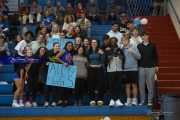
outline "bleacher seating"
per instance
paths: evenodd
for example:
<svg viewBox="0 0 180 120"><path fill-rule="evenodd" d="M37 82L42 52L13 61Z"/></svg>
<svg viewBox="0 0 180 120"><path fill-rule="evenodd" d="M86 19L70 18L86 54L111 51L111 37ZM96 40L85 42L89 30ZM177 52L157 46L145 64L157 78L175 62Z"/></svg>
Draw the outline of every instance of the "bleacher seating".
<svg viewBox="0 0 180 120"><path fill-rule="evenodd" d="M50 107L46 108L41 106L44 104L45 100L44 95L38 95L36 100L40 107L34 108L20 108L6 107L11 105L12 104L13 96L12 87L13 89L12 81L13 83L13 74L14 70L13 65L4 65L4 66L0 68L0 81L5 81L9 83L10 84L3 84L5 85L0 84L0 117L3 116L76 116L80 115L85 116L94 115L92 116L99 115L110 115L108 116L117 115L132 115L130 116L137 115L147 115L148 111L151 111L152 109L151 107L143 106L133 106L123 107L119 108L119 107L110 108L108 105L110 100L110 96L106 93L103 101L105 105L106 106L100 107L90 107L89 104L90 100L89 97L90 96L85 94L82 103L87 106L74 107L76 106L69 106L65 108L59 107L53 107L55 108ZM97 22L92 22L91 33L91 38L99 39L102 46L102 36L111 30L111 25L105 25L105 21L103 21L103 25L97 25ZM56 5L56 2L60 1L63 6L64 7L68 6L65 0L59 0L55 1L51 0L52 4L52 5ZM14 45L13 43L9 43L9 47L11 55L12 55L14 49ZM38 3L43 6L45 6L47 1L43 0L38 0ZM124 104L126 100L126 95L122 94L120 99ZM35 32L35 30L36 26L26 26L31 31ZM74 101L73 95L69 97L69 103L72 105ZM25 26L20 26L19 34L21 34L22 28L25 27ZM24 0L24 4L28 5L28 0ZM110 1L111 0L107 0L107 5L109 5ZM95 4L97 5L97 0L95 0ZM25 86L25 91L27 88L27 86ZM146 103L147 101L147 95L146 97ZM52 99L50 99L51 103ZM138 98L139 100L139 95Z"/></svg>

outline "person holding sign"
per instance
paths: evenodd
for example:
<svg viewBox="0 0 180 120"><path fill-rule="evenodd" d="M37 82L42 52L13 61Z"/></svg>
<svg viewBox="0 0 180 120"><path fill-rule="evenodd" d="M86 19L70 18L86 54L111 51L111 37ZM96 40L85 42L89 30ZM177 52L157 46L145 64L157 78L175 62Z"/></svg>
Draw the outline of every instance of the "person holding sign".
<svg viewBox="0 0 180 120"><path fill-rule="evenodd" d="M95 89L97 85L98 91L98 96L99 100L98 102L98 106L103 106L103 100L102 102L104 95L103 91L104 81L104 73L102 67L103 63L104 65L105 60L105 56L103 50L100 49L100 44L99 40L93 39L91 42L91 46L88 53L88 57L90 65L88 72L88 78L89 90L91 102L90 103L91 106L95 106L96 105L95 98Z"/></svg>
<svg viewBox="0 0 180 120"><path fill-rule="evenodd" d="M77 48L77 54L73 56L73 62L75 67L76 65L78 69L77 70L76 78L75 87L75 93L74 100L75 98L74 106L77 106L77 102L79 98L79 104L78 102L79 106L83 105L81 103L83 96L84 92L84 88L86 80L85 80L87 76L87 68L89 65L86 55L86 52L84 47L81 46Z"/></svg>
<svg viewBox="0 0 180 120"><path fill-rule="evenodd" d="M55 59L60 63L67 67L69 67L69 65L73 65L72 57L74 53L73 43L71 42L67 42L65 45L64 49L57 54ZM68 96L68 94L69 88L60 87L59 90L60 97L58 105L63 105L61 106L66 107L68 104L68 100L67 102ZM62 97L64 97L64 102L63 104Z"/></svg>
<svg viewBox="0 0 180 120"><path fill-rule="evenodd" d="M33 57L38 58L39 58L38 61L38 63L32 63L28 65L25 75L25 79L29 79L27 80L28 90L26 92L26 104L24 104L28 107L32 107L31 106L37 107L38 106L36 102L36 96L38 85L38 74L37 74L39 70L40 67L45 65L43 64L46 63L45 55L46 53L46 48L44 47L40 47L37 51ZM33 102L32 104L29 102L30 92L33 91L32 95L33 97Z"/></svg>
<svg viewBox="0 0 180 120"><path fill-rule="evenodd" d="M54 86L46 85L45 88L45 101L46 101L44 106L47 107L49 106L49 98L51 90L52 90L53 96L53 103L50 105L54 107L56 106L57 96L58 87ZM48 66L50 62L56 63L57 62L55 58L58 53L59 53L60 45L60 44L56 42L56 43L53 44L53 49L48 51L47 54L48 62L45 64L47 65L45 69L47 74L48 71Z"/></svg>
<svg viewBox="0 0 180 120"><path fill-rule="evenodd" d="M122 69L124 62L125 59L123 50L119 48L117 42L118 44L118 39L116 37L112 37L111 39L110 37L110 43L111 49L106 51L106 55L107 71L108 80L110 87L110 97L111 99L109 105L110 107L117 106L123 106L123 105L120 100L121 85L122 83L123 70ZM116 94L116 99L115 97Z"/></svg>

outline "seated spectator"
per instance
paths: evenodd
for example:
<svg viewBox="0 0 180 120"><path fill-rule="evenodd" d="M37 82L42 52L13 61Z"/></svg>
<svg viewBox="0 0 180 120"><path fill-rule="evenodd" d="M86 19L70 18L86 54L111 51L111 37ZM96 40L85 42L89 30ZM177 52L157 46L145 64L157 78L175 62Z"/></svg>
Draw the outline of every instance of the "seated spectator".
<svg viewBox="0 0 180 120"><path fill-rule="evenodd" d="M53 17L54 17L54 8L51 4L51 1L49 0L47 1L47 5L44 7L43 14L45 15L47 10L48 12L49 10L49 15Z"/></svg>
<svg viewBox="0 0 180 120"><path fill-rule="evenodd" d="M127 27L126 23L128 19L126 15L127 14L121 14L120 19L121 21L119 30L121 34L122 32L123 36L125 35L127 28Z"/></svg>
<svg viewBox="0 0 180 120"><path fill-rule="evenodd" d="M133 22L132 20L127 20L126 24L128 29L126 31L125 36L128 36L130 38L132 35L132 28L134 27Z"/></svg>
<svg viewBox="0 0 180 120"><path fill-rule="evenodd" d="M34 36L33 32L29 31L28 30L25 34L25 39L20 41L16 46L15 48L16 52L17 50L18 56L25 56L26 53L29 48L30 50L30 45L29 44L31 40Z"/></svg>
<svg viewBox="0 0 180 120"><path fill-rule="evenodd" d="M6 40L7 35L6 37L5 34L3 32L2 28L0 26L0 36L4 36Z"/></svg>
<svg viewBox="0 0 180 120"><path fill-rule="evenodd" d="M153 4L155 15L155 16L158 15L162 16L164 11L164 0L154 0L154 4ZM159 7L159 12L158 10Z"/></svg>
<svg viewBox="0 0 180 120"><path fill-rule="evenodd" d="M83 45L82 40L80 37L76 37L75 40L74 45L75 55L78 51L77 52L78 47L79 47Z"/></svg>
<svg viewBox="0 0 180 120"><path fill-rule="evenodd" d="M85 32L83 33L88 35L87 36L89 39L91 35L91 28L90 30L91 26L91 22L87 19L86 20L85 15L83 12L81 15L81 19L78 19L76 23L76 26L80 26L81 30L81 32Z"/></svg>
<svg viewBox="0 0 180 120"><path fill-rule="evenodd" d="M88 36L87 35L87 33L86 35L83 31L82 33L80 26L76 26L75 29L74 37L76 38L77 37L81 37L79 38L83 39Z"/></svg>
<svg viewBox="0 0 180 120"><path fill-rule="evenodd" d="M8 6L4 5L4 0L0 0L0 15L7 16L8 16L9 9Z"/></svg>
<svg viewBox="0 0 180 120"><path fill-rule="evenodd" d="M10 54L9 50L8 45L5 41L5 37L1 35L0 38L0 56L9 56Z"/></svg>
<svg viewBox="0 0 180 120"><path fill-rule="evenodd" d="M43 43L44 37L44 35L40 33L37 35L37 40L36 41L32 41L31 44L30 50L31 49L33 53L34 54L35 54L37 50L41 47L45 47L45 44Z"/></svg>
<svg viewBox="0 0 180 120"><path fill-rule="evenodd" d="M21 2L20 7L18 11L19 20L22 25L26 25L26 22L28 18L29 13L29 9L28 9L23 2L22 4Z"/></svg>
<svg viewBox="0 0 180 120"><path fill-rule="evenodd" d="M39 34L40 33L44 35L44 37L47 32L47 27L43 26L45 27L41 27L43 28L37 33Z"/></svg>
<svg viewBox="0 0 180 120"><path fill-rule="evenodd" d="M117 7L118 7L119 11L122 10L124 11L124 0L113 0Z"/></svg>
<svg viewBox="0 0 180 120"><path fill-rule="evenodd" d="M139 29L136 25L134 28L133 26L132 32L132 36L130 40L130 44L136 46L141 43L142 43L143 40L142 39L139 35L140 30Z"/></svg>
<svg viewBox="0 0 180 120"><path fill-rule="evenodd" d="M121 38L124 36L118 31L119 27L119 23L118 22L114 22L112 25L112 30L107 33L111 39L111 37L116 37L118 40L117 44L121 49L122 47Z"/></svg>
<svg viewBox="0 0 180 120"><path fill-rule="evenodd" d="M75 15L75 11L71 4L72 3L68 3L66 8L65 9L65 15L73 15L74 16Z"/></svg>
<svg viewBox="0 0 180 120"><path fill-rule="evenodd" d="M59 34L59 37L62 38L66 38L66 36L64 32L62 30Z"/></svg>
<svg viewBox="0 0 180 120"><path fill-rule="evenodd" d="M98 2L98 7L100 11L105 11L106 9L107 4L107 0L97 0Z"/></svg>
<svg viewBox="0 0 180 120"><path fill-rule="evenodd" d="M108 21L114 20L115 21L119 21L119 13L118 8L115 4L114 1L111 1L111 2L110 6L107 7L106 12L106 22L108 25Z"/></svg>
<svg viewBox="0 0 180 120"><path fill-rule="evenodd" d="M69 26L67 31L66 38L69 39L74 39L73 33L74 29L72 26Z"/></svg>
<svg viewBox="0 0 180 120"><path fill-rule="evenodd" d="M86 14L86 9L84 8L83 7L81 3L78 3L78 7L75 9L76 15L76 20L80 19L81 12L82 13Z"/></svg>
<svg viewBox="0 0 180 120"><path fill-rule="evenodd" d="M48 38L51 38L52 37L50 33L46 33L45 38L45 45L49 44L48 43Z"/></svg>
<svg viewBox="0 0 180 120"><path fill-rule="evenodd" d="M58 25L63 25L64 21L64 18L65 10L62 6L60 2L58 2L56 7L54 8L55 18L56 18L55 21Z"/></svg>
<svg viewBox="0 0 180 120"><path fill-rule="evenodd" d="M9 29L9 25L8 20L7 22L4 18L4 16L0 15L0 27L1 27L3 31L7 31Z"/></svg>
<svg viewBox="0 0 180 120"><path fill-rule="evenodd" d="M73 8L74 8L75 0L66 0L68 5L68 3L70 3L72 7Z"/></svg>
<svg viewBox="0 0 180 120"><path fill-rule="evenodd" d="M103 37L103 44L100 48L104 51L111 49L110 48L110 39L109 35L105 34Z"/></svg>
<svg viewBox="0 0 180 120"><path fill-rule="evenodd" d="M40 22L41 18L42 14L41 16L42 10L42 8L39 4L38 6L38 2L35 0L33 2L33 4L30 9L29 20L30 25L33 25L33 19L35 19L36 17L37 22Z"/></svg>
<svg viewBox="0 0 180 120"><path fill-rule="evenodd" d="M50 15L49 11L47 11L49 10L45 11L45 13L43 17L42 16L42 20L44 23L45 27L49 28L49 30L52 25L52 22L54 22L54 18L51 16Z"/></svg>
<svg viewBox="0 0 180 120"><path fill-rule="evenodd" d="M74 18L74 16L72 15L66 15L64 19L64 22L62 30L66 32L64 33L66 33L69 26L71 26L75 27L76 25Z"/></svg>
<svg viewBox="0 0 180 120"><path fill-rule="evenodd" d="M14 44L15 46L22 40L23 40L22 36L18 34L15 38ZM16 56L17 54L17 52L14 48L13 56Z"/></svg>
<svg viewBox="0 0 180 120"><path fill-rule="evenodd" d="M96 5L95 7L94 0L90 0L90 7L89 5L86 9L86 11L87 17L86 15L87 19L91 20L89 21L95 20L93 21L98 21L98 24L101 25L102 25L102 21L100 16L99 13L99 9Z"/></svg>
<svg viewBox="0 0 180 120"><path fill-rule="evenodd" d="M23 27L22 31L22 35L20 36L24 39L23 40L25 39L25 35L28 30L27 27Z"/></svg>
<svg viewBox="0 0 180 120"><path fill-rule="evenodd" d="M83 46L85 47L86 55L88 54L90 46L91 41L89 41L91 40L87 37L83 39Z"/></svg>
<svg viewBox="0 0 180 120"><path fill-rule="evenodd" d="M58 24L53 24L52 30L51 34L52 38L59 38L59 28Z"/></svg>
<svg viewBox="0 0 180 120"><path fill-rule="evenodd" d="M85 7L86 9L86 3L89 1L87 0L76 0L76 6L78 6L78 3L81 3L84 9Z"/></svg>

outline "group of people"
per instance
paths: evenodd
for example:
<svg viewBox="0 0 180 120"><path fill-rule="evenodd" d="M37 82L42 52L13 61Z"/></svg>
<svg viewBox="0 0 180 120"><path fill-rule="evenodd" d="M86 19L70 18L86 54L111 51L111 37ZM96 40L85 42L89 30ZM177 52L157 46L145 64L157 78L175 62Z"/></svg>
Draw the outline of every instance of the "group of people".
<svg viewBox="0 0 180 120"><path fill-rule="evenodd" d="M49 106L50 102L49 98L51 91L53 100L52 101L51 106L59 105L64 107L68 105L68 95L73 90L69 88L46 85L48 67L50 62L62 64L66 67L70 65L78 66L77 72L74 93L74 106L83 105L82 100L85 93L85 88L88 88L88 92L90 97L90 105L95 107L96 103L99 106L103 106L104 90L104 83L107 82L110 93L110 99L109 106L128 106L132 105L136 106L138 102L137 97L139 90L140 96L140 105L145 105L145 84L147 84L149 92L148 99L148 105L152 107L153 92L154 78L155 74L158 70L158 57L155 44L149 41L149 33L145 31L143 32L137 27L133 25L133 21L128 19L124 13L120 17L122 23L114 22L110 31L102 37L104 45L100 46L100 41L93 38L90 40L91 36L90 32L91 25L90 21L98 19L99 24L101 24L100 16L97 18L99 14L99 10L94 4L94 0L91 0L87 9L83 9L82 4L78 2L79 13L74 16L73 8L69 2L68 6L65 10L59 2L56 8L52 8L50 1L47 1L47 7L44 8L44 16L43 21L40 21L42 9L37 3L37 1L33 1L32 7L31 5L29 18L31 18L30 23L33 23L33 18L36 17L39 25L35 31L35 35L25 27L22 31L22 35L17 35L15 39L15 47L13 55L18 56L32 58L38 58L39 62L30 61L26 64L14 64L14 85L16 86L12 106L17 107L27 106L29 107L34 106L34 107L38 106L36 102L36 96L38 91L40 78L43 79L42 85L45 96L45 102L44 106ZM46 45L49 43L48 38L65 38L67 42L64 48L60 52L60 43L53 43L53 50L47 50ZM0 35L0 55L6 56L10 55L5 36ZM123 104L120 99L121 85L125 83L126 89L127 101ZM112 9L116 5L112 1L109 9L111 12L108 13L108 19L115 19L117 16ZM28 88L25 94L26 96L26 104L23 103L24 89L24 82L27 81ZM25 24L25 14L27 20L28 14L19 12L23 20L23 24ZM67 15L63 18L60 18L61 11L66 11ZM95 101L95 91L98 90L98 102ZM30 93L32 93L33 103L30 102ZM56 19L54 24L53 17L49 14L54 14ZM68 41L68 39L74 39L74 44ZM133 94L133 101L130 100L131 91ZM62 30L59 29L59 24L63 24ZM21 11L28 13L28 8ZM20 9L25 5L22 3ZM76 16L77 22L74 22ZM34 41L31 40L35 37ZM19 97L19 104L18 101L18 95Z"/></svg>
<svg viewBox="0 0 180 120"><path fill-rule="evenodd" d="M74 106L83 105L82 100L88 83L88 90L90 98L90 105L94 107L97 103L98 106L103 106L104 90L104 82L106 81L109 87L111 100L110 101L109 106L124 106L137 105L137 96L139 90L140 96L140 105L145 105L145 84L147 84L149 92L148 99L148 105L152 107L153 92L154 78L155 74L158 70L158 57L155 44L149 41L149 33L145 31L139 36L140 31L138 27L133 27L131 21L126 20L126 23L129 29L125 31L124 35L119 32L120 26L118 22L114 22L112 25L112 29L107 34L103 36L103 41L104 45L100 46L100 41L96 39L91 40L87 37L82 38L77 35L74 39L74 44L67 39L67 43L66 43L64 48L60 52L60 47L61 45L57 42L53 44L53 50L46 50L46 42L47 38L54 36L59 36L59 38L66 38L66 33L57 31L55 35L53 30L58 30L59 27L53 29L51 33L47 33L43 34L41 32L36 36L37 40L30 42L34 36L31 31L26 31L24 35L24 41L19 34L16 38L16 45L14 55L23 57L26 56L30 58L35 57L39 59L38 64L31 61L27 64L15 64L14 83L17 88L15 91L14 98L12 105L14 107L29 106L38 106L36 102L36 97L39 86L38 82L40 78L43 78L45 99L45 103L44 106L49 106L49 96L52 91L52 98L53 98L51 106L59 105L64 107L68 105L68 94L73 90L69 88L46 85L48 66L50 62L57 63L64 65L65 67L69 67L70 64L78 67L77 72L74 91ZM127 102L123 104L120 99L121 86L122 84L126 85ZM28 88L26 92L26 101L25 105L23 104L24 86L24 82L26 79ZM96 89L98 93L98 99L96 104L95 98L95 93ZM31 104L29 98L32 92L33 101ZM131 90L133 94L133 101L130 100ZM19 95L19 104L17 101ZM106 77L104 73L108 73Z"/></svg>

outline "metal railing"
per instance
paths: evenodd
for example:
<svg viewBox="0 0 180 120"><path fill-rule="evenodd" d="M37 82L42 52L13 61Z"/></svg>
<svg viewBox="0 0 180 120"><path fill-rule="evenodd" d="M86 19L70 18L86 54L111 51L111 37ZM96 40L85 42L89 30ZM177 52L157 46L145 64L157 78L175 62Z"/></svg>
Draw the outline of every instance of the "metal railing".
<svg viewBox="0 0 180 120"><path fill-rule="evenodd" d="M180 21L179 16L178 16L173 4L172 5L172 1L170 0L169 1L169 2L172 8L177 19L180 25Z"/></svg>

